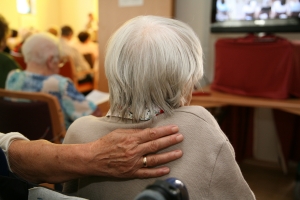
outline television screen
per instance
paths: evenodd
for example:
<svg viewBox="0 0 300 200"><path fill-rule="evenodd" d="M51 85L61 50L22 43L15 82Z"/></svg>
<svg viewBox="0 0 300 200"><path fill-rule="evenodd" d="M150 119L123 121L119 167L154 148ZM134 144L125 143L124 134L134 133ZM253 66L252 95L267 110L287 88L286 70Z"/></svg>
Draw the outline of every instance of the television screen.
<svg viewBox="0 0 300 200"><path fill-rule="evenodd" d="M212 11L212 22L211 31L214 32L300 32L300 0L213 0Z"/></svg>

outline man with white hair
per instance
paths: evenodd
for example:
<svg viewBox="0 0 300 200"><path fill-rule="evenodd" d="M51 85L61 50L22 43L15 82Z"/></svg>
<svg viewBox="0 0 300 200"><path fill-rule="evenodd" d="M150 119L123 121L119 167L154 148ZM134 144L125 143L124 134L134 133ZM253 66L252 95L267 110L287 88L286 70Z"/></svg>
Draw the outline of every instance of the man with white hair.
<svg viewBox="0 0 300 200"><path fill-rule="evenodd" d="M57 97L58 99L64 114L64 118L66 130L73 121L80 117L92 114L96 116L101 116L101 113L98 107L93 103L85 98L84 95L77 91L73 83L67 78L58 75L59 69L62 65L61 61L62 55L58 39L48 33L38 33L29 37L22 46L22 50L27 66L26 70L24 71L17 70L11 71L6 80L6 89L10 90L34 92L43 92L51 94Z"/></svg>

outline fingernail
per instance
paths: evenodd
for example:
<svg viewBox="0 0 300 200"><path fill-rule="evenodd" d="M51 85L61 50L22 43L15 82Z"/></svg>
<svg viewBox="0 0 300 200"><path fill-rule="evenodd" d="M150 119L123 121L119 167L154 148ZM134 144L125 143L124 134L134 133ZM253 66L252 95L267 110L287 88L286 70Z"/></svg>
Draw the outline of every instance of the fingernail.
<svg viewBox="0 0 300 200"><path fill-rule="evenodd" d="M173 133L177 133L179 130L180 129L176 126L172 127L172 129Z"/></svg>
<svg viewBox="0 0 300 200"><path fill-rule="evenodd" d="M182 134L178 134L176 137L176 139L178 142L183 141L184 138Z"/></svg>
<svg viewBox="0 0 300 200"><path fill-rule="evenodd" d="M180 150L177 150L175 153L176 158L177 157L181 157L183 154L184 153Z"/></svg>
<svg viewBox="0 0 300 200"><path fill-rule="evenodd" d="M166 167L164 168L162 168L162 172L165 173L169 173L170 171L170 169Z"/></svg>

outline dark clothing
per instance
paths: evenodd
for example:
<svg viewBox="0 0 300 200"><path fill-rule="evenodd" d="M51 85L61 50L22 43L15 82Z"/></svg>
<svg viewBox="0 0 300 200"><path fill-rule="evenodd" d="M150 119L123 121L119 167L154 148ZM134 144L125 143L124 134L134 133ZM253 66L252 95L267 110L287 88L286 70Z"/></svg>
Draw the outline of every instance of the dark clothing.
<svg viewBox="0 0 300 200"><path fill-rule="evenodd" d="M6 53L0 52L0 88L5 88L5 84L8 73L12 70L16 69L20 69L19 65L15 62L15 61L10 55Z"/></svg>

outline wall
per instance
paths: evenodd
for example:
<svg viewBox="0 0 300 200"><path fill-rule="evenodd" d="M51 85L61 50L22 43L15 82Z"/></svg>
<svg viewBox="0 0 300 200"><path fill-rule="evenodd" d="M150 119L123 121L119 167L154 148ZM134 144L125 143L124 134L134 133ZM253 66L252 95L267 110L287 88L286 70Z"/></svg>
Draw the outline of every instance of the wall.
<svg viewBox="0 0 300 200"><path fill-rule="evenodd" d="M91 12L96 16L98 16L98 0L35 0L36 4L35 13L33 14L21 14L17 13L16 0L0 0L0 13L6 18L10 25L10 27L18 30L25 27L33 27L38 30L43 31L47 29L50 26L54 25L59 27L68 24L73 28L75 33L77 33L83 29L88 19L87 15Z"/></svg>
<svg viewBox="0 0 300 200"><path fill-rule="evenodd" d="M210 34L210 26L211 12L210 14L211 6L211 0L176 0L175 18L179 20L183 21L189 24L194 30L199 37L201 42L204 54L204 69L206 74L203 82L202 80L202 85L208 84L213 80L214 72L214 45L216 41L220 38L225 37L237 37L246 35L244 34ZM276 138L274 134L275 132L274 123L272 118L271 109L260 108L255 110L255 123L254 132L255 136L254 145L254 154L257 159L268 161L277 161L276 144L275 145ZM291 40L300 40L300 33L295 34L279 34L278 35Z"/></svg>
<svg viewBox="0 0 300 200"><path fill-rule="evenodd" d="M97 11L98 5L97 6L98 1L96 0L60 0L59 7L60 19L59 23L61 26L65 25L69 25L73 28L75 33L77 33L83 30L88 20L88 15L89 13L93 13L96 18L98 15L98 9Z"/></svg>
<svg viewBox="0 0 300 200"><path fill-rule="evenodd" d="M210 41L209 22L210 11L211 5L209 0L202 1L198 0L176 0L175 7L175 18L184 22L190 25L196 33L200 39L203 50L204 56L204 69L205 75L201 85L206 85L212 78L212 70L210 62L210 45L211 45Z"/></svg>
<svg viewBox="0 0 300 200"><path fill-rule="evenodd" d="M109 38L123 23L132 18L139 15L155 15L168 17L172 17L173 11L173 0L144 0L141 6L120 7L117 0L109 0L111 1L103 0L98 0L99 10L99 29L98 33L99 47L99 64L100 76L99 89L102 91L108 92L108 85L104 70L104 58L106 45Z"/></svg>
<svg viewBox="0 0 300 200"><path fill-rule="evenodd" d="M141 15L153 15L169 17L173 17L173 0L143 0L143 4L139 6L121 7L119 5L119 0L98 0L99 11L99 29L98 33L99 55L99 73L98 75L99 79L99 83L97 89L102 90L100 91L108 92L108 83L105 74L104 66L105 52L107 42L109 38L123 23L132 18ZM103 113L107 112L109 108L109 103L101 104L101 109ZM126 1L129 2L135 2L133 1Z"/></svg>

